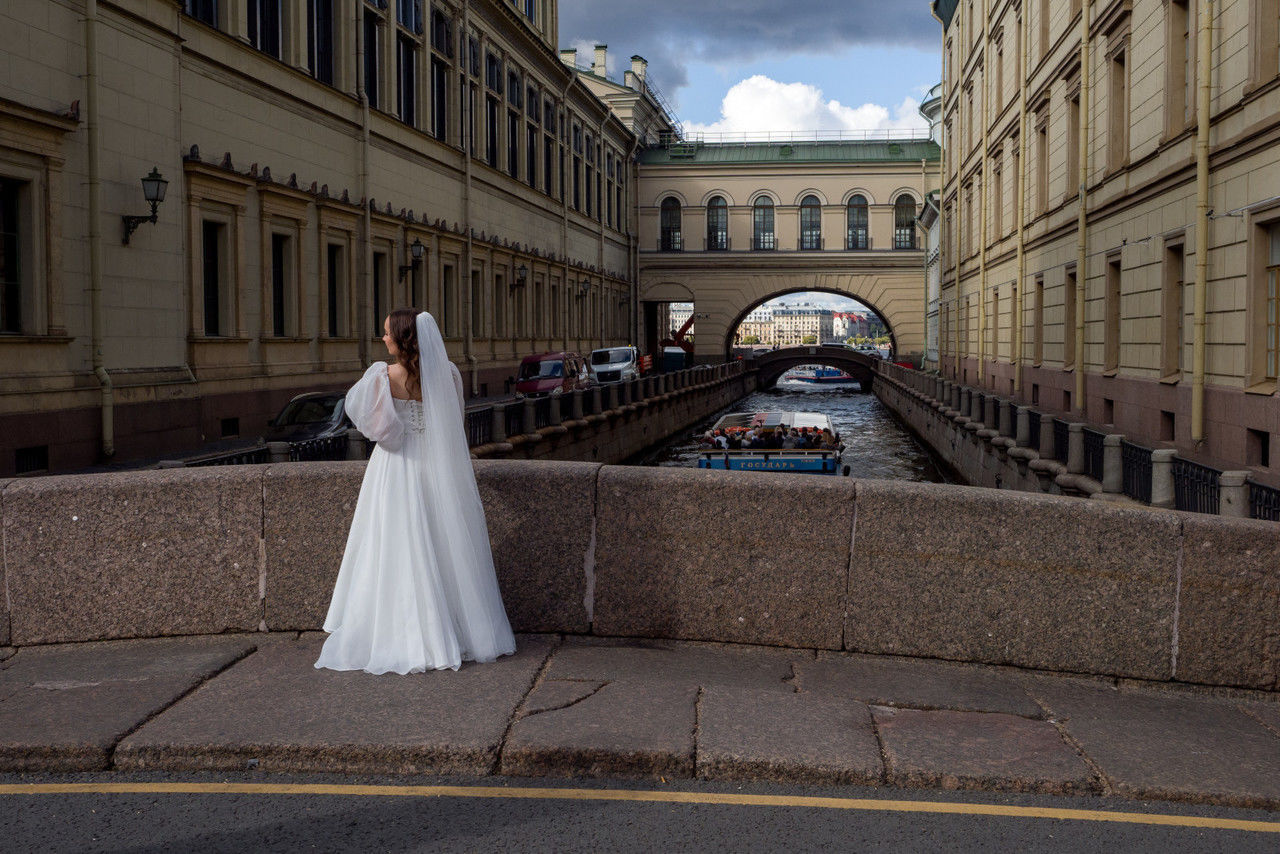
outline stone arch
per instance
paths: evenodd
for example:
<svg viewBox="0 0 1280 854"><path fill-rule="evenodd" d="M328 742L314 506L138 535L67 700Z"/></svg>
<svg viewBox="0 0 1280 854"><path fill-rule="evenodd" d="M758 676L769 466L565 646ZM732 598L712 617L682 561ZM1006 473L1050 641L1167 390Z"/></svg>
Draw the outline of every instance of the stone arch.
<svg viewBox="0 0 1280 854"><path fill-rule="evenodd" d="M685 283L673 280L663 280L646 287L638 297L642 300L658 302L677 302L682 303L687 302L691 303L695 302L694 291Z"/></svg>
<svg viewBox="0 0 1280 854"><path fill-rule="evenodd" d="M701 205L704 209L714 197L719 196L725 199L727 206L731 208L735 206L735 202L731 194L725 190L717 188L709 191L704 194L701 201Z"/></svg>
<svg viewBox="0 0 1280 854"><path fill-rule="evenodd" d="M856 195L861 195L866 199L869 207L877 204L875 197L869 190L859 187L854 187L846 191L841 200L841 207L847 207L852 198Z"/></svg>
<svg viewBox="0 0 1280 854"><path fill-rule="evenodd" d="M816 197L822 207L827 207L829 203L825 195L821 190L814 188L810 188L802 190L796 194L794 201L791 203L798 208L807 196L812 195Z"/></svg>
<svg viewBox="0 0 1280 854"><path fill-rule="evenodd" d="M763 198L767 198L772 201L775 207L781 205L781 199L774 190L762 189L753 192L749 198L747 204L750 207L754 207L757 201Z"/></svg>
<svg viewBox="0 0 1280 854"><path fill-rule="evenodd" d="M856 300L876 315L884 325L890 338L891 349L897 352L897 337L891 314L862 295L843 289L806 283L800 286L783 288L758 298L753 302L741 309L737 315L732 318L727 327L724 340L723 350L726 360L732 360L733 336L736 329L752 311L768 301L794 293L827 293Z"/></svg>
<svg viewBox="0 0 1280 854"><path fill-rule="evenodd" d="M682 210L688 208L689 204L685 196L680 191L673 189L665 189L655 195L652 206L656 208L660 207L663 201L669 197L674 198L680 203Z"/></svg>
<svg viewBox="0 0 1280 854"><path fill-rule="evenodd" d="M919 206L922 202L918 190L910 187L901 187L894 190L888 197L890 205L896 204L899 199L904 195L909 195L915 205Z"/></svg>

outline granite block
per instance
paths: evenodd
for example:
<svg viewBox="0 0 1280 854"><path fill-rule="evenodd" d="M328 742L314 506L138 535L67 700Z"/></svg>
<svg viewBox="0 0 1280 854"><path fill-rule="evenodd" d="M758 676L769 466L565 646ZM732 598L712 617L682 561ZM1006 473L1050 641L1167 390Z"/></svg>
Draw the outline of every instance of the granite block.
<svg viewBox="0 0 1280 854"><path fill-rule="evenodd" d="M1280 621L1280 525L1271 522L1182 514L1183 533L1176 669L1174 676L1181 681L1269 689L1280 687L1280 634L1274 629Z"/></svg>
<svg viewBox="0 0 1280 854"><path fill-rule="evenodd" d="M855 493L854 484L847 479L757 472L724 472L685 469L605 467L600 473L596 547L594 632L610 635L677 638L811 648L840 648Z"/></svg>
<svg viewBox="0 0 1280 854"><path fill-rule="evenodd" d="M743 646L656 640L644 641L569 637L558 649L548 665L547 679L587 680L603 682L671 682L685 687L704 688L715 686L744 688L792 693L794 689L790 683L793 661L806 655L793 650Z"/></svg>
<svg viewBox="0 0 1280 854"><path fill-rule="evenodd" d="M269 630L317 630L322 627L337 576L365 469L364 462L309 462L269 466L263 479L264 512L263 523L266 573L264 619Z"/></svg>
<svg viewBox="0 0 1280 854"><path fill-rule="evenodd" d="M796 661L794 686L800 691L833 696L883 706L982 712L997 712L1031 718L1043 718L1043 711L1026 692L1017 674L980 666L925 660L823 652L814 660Z"/></svg>
<svg viewBox="0 0 1280 854"><path fill-rule="evenodd" d="M144 721L254 649L252 635L123 641L24 648L0 669L0 770L54 772L101 770L110 767L111 752L119 740Z"/></svg>
<svg viewBox="0 0 1280 854"><path fill-rule="evenodd" d="M547 711L531 712L519 718L512 727L503 748L499 773L520 776L647 776L692 777L694 769L694 735L697 688L673 682L649 680L609 682L567 706L551 707L546 696L564 697L562 688L547 678L531 693L528 704L531 709L547 707Z"/></svg>
<svg viewBox="0 0 1280 854"><path fill-rule="evenodd" d="M549 637L519 636L517 653L486 664L464 663L461 669L400 676L314 669L324 637L310 632L295 641L270 644L147 723L118 746L115 756L116 768L138 770L237 770L253 759L261 770L302 772L486 774L493 772L502 740L516 708L531 687L554 642Z"/></svg>
<svg viewBox="0 0 1280 854"><path fill-rule="evenodd" d="M884 751L888 783L895 786L993 790L1069 794L1101 790L1100 783L1086 763L1064 740L1051 723L1006 714L932 710L902 709L872 706L872 712Z"/></svg>
<svg viewBox="0 0 1280 854"><path fill-rule="evenodd" d="M587 605L589 564L596 499L596 479L601 466L591 463L498 460L473 463L485 511L495 566L508 615L516 631L589 632L592 616Z"/></svg>
<svg viewBox="0 0 1280 854"><path fill-rule="evenodd" d="M1031 690L1119 793L1146 799L1171 799L1273 809L1280 807L1280 737L1228 699L1118 689L1075 679L1039 679L1031 683Z"/></svg>
<svg viewBox="0 0 1280 854"><path fill-rule="evenodd" d="M262 511L262 467L232 466L37 478L11 483L4 494L5 559L14 645L255 630L263 619L260 592Z"/></svg>
<svg viewBox="0 0 1280 854"><path fill-rule="evenodd" d="M863 480L858 486L858 505L846 627L846 650L1022 666L1049 670L1166 679L1171 675L1180 516L1058 497L973 488Z"/></svg>
<svg viewBox="0 0 1280 854"><path fill-rule="evenodd" d="M832 696L735 687L714 686L704 690L699 703L696 749L696 773L702 779L762 780L791 783L822 784L878 783L882 780L883 765L868 706Z"/></svg>
<svg viewBox="0 0 1280 854"><path fill-rule="evenodd" d="M9 597L7 585L6 568L7 559L5 554L3 537L0 535L0 647L11 642L11 626ZM10 479L0 479L0 534L4 529L4 493L10 483L14 482ZM0 656L1 661L4 656Z"/></svg>

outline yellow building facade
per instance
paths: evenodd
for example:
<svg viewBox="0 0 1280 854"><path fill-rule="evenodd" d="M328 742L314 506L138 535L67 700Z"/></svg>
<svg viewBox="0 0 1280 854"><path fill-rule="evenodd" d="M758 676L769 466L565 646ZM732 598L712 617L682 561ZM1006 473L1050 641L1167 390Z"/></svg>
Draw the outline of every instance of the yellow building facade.
<svg viewBox="0 0 1280 854"><path fill-rule="evenodd" d="M1280 427L1277 369L1280 358L1280 61L1277 0L1054 0L939 0L932 5L944 28L942 249L938 336L941 370L947 378L1105 426L1131 438L1276 481Z"/></svg>
<svg viewBox="0 0 1280 854"><path fill-rule="evenodd" d="M103 460L161 455L222 438L255 436L293 393L348 385L370 361L382 357L381 318L390 309L409 304L435 313L472 395L500 394L522 356L545 350L579 350L632 340L635 320L635 133L557 55L556 0L43 0L0 7L6 73L0 77L0 476L79 467ZM154 170L168 183L153 219L140 180ZM126 238L124 217L142 218Z"/></svg>

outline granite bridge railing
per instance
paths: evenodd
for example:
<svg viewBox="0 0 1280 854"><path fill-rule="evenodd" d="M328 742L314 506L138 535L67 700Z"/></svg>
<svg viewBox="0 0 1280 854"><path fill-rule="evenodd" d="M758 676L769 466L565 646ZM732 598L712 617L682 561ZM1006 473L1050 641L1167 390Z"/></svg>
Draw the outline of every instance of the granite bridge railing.
<svg viewBox="0 0 1280 854"><path fill-rule="evenodd" d="M514 460L476 460L475 464L503 596L517 631L682 639L913 656L1108 676L1276 690L1280 677L1280 635L1274 629L1280 594L1280 526L1271 523L981 488L795 475ZM0 647L154 636L321 629L363 473L363 462L293 463L0 480L3 609L0 613Z"/></svg>

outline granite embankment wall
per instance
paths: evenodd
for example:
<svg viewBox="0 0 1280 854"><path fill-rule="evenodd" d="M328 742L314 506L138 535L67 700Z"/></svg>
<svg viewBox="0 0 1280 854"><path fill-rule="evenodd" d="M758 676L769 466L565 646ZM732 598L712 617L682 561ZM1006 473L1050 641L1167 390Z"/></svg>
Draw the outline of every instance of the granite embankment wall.
<svg viewBox="0 0 1280 854"><path fill-rule="evenodd" d="M589 462L475 461L501 586L513 624L520 631L672 638L907 655L1116 676L1276 690L1280 675L1280 634L1275 631L1280 595L1280 525L987 489L793 475L605 466ZM265 465L55 477L0 482L4 605L0 618L0 645L260 630L316 630L321 626L365 465L356 462Z"/></svg>

